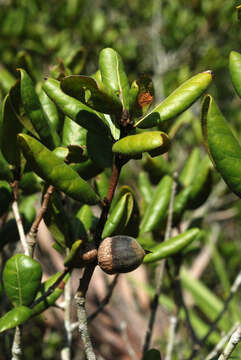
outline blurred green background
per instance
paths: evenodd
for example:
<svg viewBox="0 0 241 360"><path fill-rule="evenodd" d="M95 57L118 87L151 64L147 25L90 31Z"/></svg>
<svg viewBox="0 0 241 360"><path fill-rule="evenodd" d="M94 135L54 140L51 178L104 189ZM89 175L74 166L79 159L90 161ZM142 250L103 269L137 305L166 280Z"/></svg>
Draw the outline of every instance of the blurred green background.
<svg viewBox="0 0 241 360"><path fill-rule="evenodd" d="M235 93L231 81L228 69L229 52L233 50L241 52L241 22L237 19L236 6L241 5L241 1L219 0L111 0L0 0L0 101L5 96L9 86L17 76L16 68L24 67L36 81L40 81L50 73L52 66L65 64L73 74L81 73L89 75L97 71L99 51L105 47L112 47L119 52L123 59L130 82L144 73L150 75L154 81L156 102L160 101L179 85L193 75L206 70L213 70L214 80L209 90L237 135L241 133L241 101ZM174 164L173 169L180 169L194 146L203 145L199 119L200 101L189 110L179 117L171 129L176 138L169 156ZM240 268L240 221L241 207L234 196L225 194L228 202L221 209L226 210L233 204L239 215L222 228L219 249L223 259L219 265L220 273L227 269L231 283ZM216 279L216 273L209 271L204 281L213 289ZM54 353L61 342L61 338L52 338ZM52 354L46 354L45 359L53 359ZM37 339L42 329L37 325L39 333L35 332ZM32 353L29 358L37 355ZM127 176L127 172L122 176ZM134 174L130 172L130 177Z"/></svg>

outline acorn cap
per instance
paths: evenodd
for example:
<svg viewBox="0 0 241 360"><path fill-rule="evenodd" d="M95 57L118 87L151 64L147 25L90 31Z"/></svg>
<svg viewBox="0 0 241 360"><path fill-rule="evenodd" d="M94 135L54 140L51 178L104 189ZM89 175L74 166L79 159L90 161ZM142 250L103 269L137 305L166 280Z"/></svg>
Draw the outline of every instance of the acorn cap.
<svg viewBox="0 0 241 360"><path fill-rule="evenodd" d="M102 241L99 247L98 252L98 263L102 270L108 274L123 273L129 272L134 270L141 264L143 259L145 255L145 252L139 243L134 238L122 235L118 235L113 237L108 237Z"/></svg>

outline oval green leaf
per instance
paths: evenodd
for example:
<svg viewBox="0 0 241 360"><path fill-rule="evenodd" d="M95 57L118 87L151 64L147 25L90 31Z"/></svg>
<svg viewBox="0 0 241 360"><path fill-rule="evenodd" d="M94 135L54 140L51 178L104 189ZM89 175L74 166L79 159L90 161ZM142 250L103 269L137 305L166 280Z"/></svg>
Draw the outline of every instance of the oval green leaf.
<svg viewBox="0 0 241 360"><path fill-rule="evenodd" d="M157 261L161 259L169 257L174 255L181 251L181 250L192 242L196 237L199 233L201 231L197 228L192 228L183 233L176 236L157 245L150 250L152 252L145 256L143 262L145 263L149 263Z"/></svg>
<svg viewBox="0 0 241 360"><path fill-rule="evenodd" d="M71 167L66 164L37 140L25 134L20 134L18 138L19 144L24 154L32 169L42 178L48 183L54 185L58 190L65 192L69 196L79 201L90 204L94 204L98 203L99 199L97 195L88 183L81 178Z"/></svg>
<svg viewBox="0 0 241 360"><path fill-rule="evenodd" d="M166 175L159 183L153 195L152 201L150 203L147 208L144 216L140 225L140 233L148 232L157 229L158 227L165 218L166 217L169 204L170 200L173 180L170 176Z"/></svg>
<svg viewBox="0 0 241 360"><path fill-rule="evenodd" d="M206 71L196 75L190 79L185 82L180 86L172 93L160 104L155 107L152 111L143 118L138 121L135 126L142 128L150 128L156 126L164 121L168 120L175 117L183 112L197 100L209 86L212 79L211 71Z"/></svg>
<svg viewBox="0 0 241 360"><path fill-rule="evenodd" d="M87 76L79 75L72 75L62 79L61 84L61 88L63 92L70 96L75 98L80 101L83 102L90 107L96 110L106 114L115 114L120 117L121 111L121 105L117 97L115 99L103 91L99 88L97 82L92 78Z"/></svg>
<svg viewBox="0 0 241 360"><path fill-rule="evenodd" d="M125 228L129 221L133 210L134 201L131 193L125 193L120 199L117 203L116 205L111 212L105 224L105 226L102 233L102 237L103 239L109 236L120 234L122 234L122 232Z"/></svg>
<svg viewBox="0 0 241 360"><path fill-rule="evenodd" d="M0 318L0 333L4 332L5 331L16 327L26 322L32 315L32 310L29 308L25 306L19 306L15 308L6 313L3 317Z"/></svg>
<svg viewBox="0 0 241 360"><path fill-rule="evenodd" d="M6 294L8 298L14 306L29 305L33 300L39 288L41 283L42 271L40 264L35 260L26 255L20 254L16 254L7 261L4 268L3 275L3 282Z"/></svg>
<svg viewBox="0 0 241 360"><path fill-rule="evenodd" d="M202 106L202 125L205 142L206 147L212 161L228 186L237 196L241 197L241 146L234 136L221 112L211 96L207 95L204 99Z"/></svg>
<svg viewBox="0 0 241 360"><path fill-rule="evenodd" d="M21 80L20 87L22 102L25 110L34 128L39 135L41 139L45 145L52 149L59 144L59 139L57 134L51 127L48 121L45 117L38 97L35 91L34 85L29 75L23 69L19 69L21 76Z"/></svg>
<svg viewBox="0 0 241 360"><path fill-rule="evenodd" d="M240 98L241 96L241 54L237 52L233 51L230 53L229 62L229 68L231 76L232 82L236 91Z"/></svg>
<svg viewBox="0 0 241 360"><path fill-rule="evenodd" d="M108 132L108 126L103 115L92 109L86 105L72 97L66 94L61 90L59 81L50 78L43 84L43 88L46 93L55 103L64 114L69 117L81 126L90 131L100 134Z"/></svg>
<svg viewBox="0 0 241 360"><path fill-rule="evenodd" d="M119 97L122 105L123 109L129 110L129 85L127 76L125 72L123 62L120 56L116 51L111 48L106 48L101 50L99 58L99 65L103 84L114 93L114 95Z"/></svg>
<svg viewBox="0 0 241 360"><path fill-rule="evenodd" d="M138 155L143 153L141 152L147 152L152 153L153 151L158 155L162 154L168 151L170 145L170 141L167 134L163 132L157 131L153 131L151 132L144 132L139 134L127 136L121 139L114 144L112 148L113 152L122 154L123 155L132 157Z"/></svg>

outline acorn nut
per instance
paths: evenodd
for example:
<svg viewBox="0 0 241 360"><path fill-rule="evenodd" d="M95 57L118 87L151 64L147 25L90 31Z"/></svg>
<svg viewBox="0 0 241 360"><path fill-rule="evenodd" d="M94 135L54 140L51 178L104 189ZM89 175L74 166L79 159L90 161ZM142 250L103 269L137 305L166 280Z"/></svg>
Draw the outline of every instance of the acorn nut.
<svg viewBox="0 0 241 360"><path fill-rule="evenodd" d="M141 264L146 253L140 245L134 238L127 236L121 235L117 235L117 236L105 238L100 245L98 251L97 260L98 258L98 263L102 270L108 274L123 273L129 272L134 270Z"/></svg>

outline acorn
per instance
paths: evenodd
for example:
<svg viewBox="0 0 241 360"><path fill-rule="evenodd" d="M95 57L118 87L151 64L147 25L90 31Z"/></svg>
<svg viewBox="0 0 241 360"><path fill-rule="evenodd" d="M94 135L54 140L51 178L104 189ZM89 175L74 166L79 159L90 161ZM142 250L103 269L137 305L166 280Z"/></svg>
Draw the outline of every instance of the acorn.
<svg viewBox="0 0 241 360"><path fill-rule="evenodd" d="M98 263L101 269L108 274L122 273L126 273L134 270L141 264L146 253L138 242L133 238L128 236L120 235L116 235L118 236L108 237L103 240L98 249L97 260L98 258Z"/></svg>

